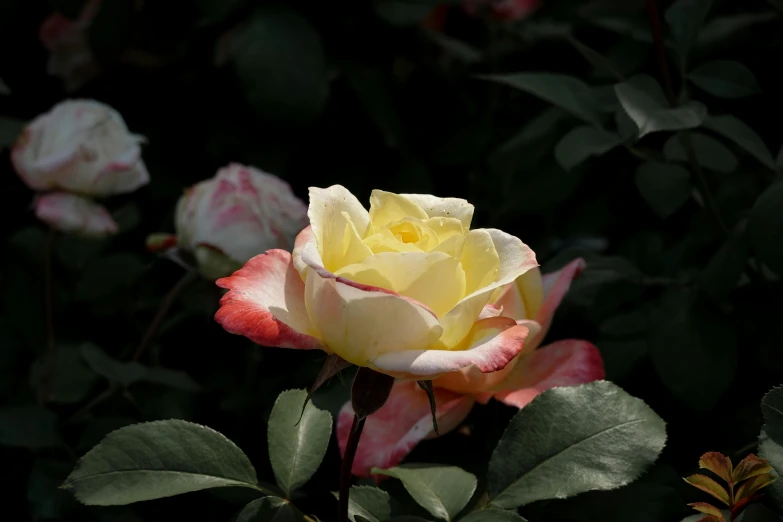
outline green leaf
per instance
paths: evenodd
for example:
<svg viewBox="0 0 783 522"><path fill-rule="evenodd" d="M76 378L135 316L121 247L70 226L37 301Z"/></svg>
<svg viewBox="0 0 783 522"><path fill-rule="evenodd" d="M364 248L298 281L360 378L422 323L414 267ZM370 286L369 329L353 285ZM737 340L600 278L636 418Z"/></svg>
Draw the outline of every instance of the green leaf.
<svg viewBox="0 0 783 522"><path fill-rule="evenodd" d="M374 0L373 5L374 10L377 16L392 25L402 27L417 25L424 21L436 6L442 3L440 0Z"/></svg>
<svg viewBox="0 0 783 522"><path fill-rule="evenodd" d="M95 447L82 457L62 487L72 491L78 500L87 505L122 505L216 487L245 487L259 490L255 470L245 454L231 441L216 431L200 425L180 420L164 420L137 424L119 429L109 434Z"/></svg>
<svg viewBox="0 0 783 522"><path fill-rule="evenodd" d="M67 475L71 467L70 463L65 463L52 460L37 459L34 463L27 481L27 498L30 508L31 519L35 521L44 520L67 520L66 510L73 504L72 496L58 488Z"/></svg>
<svg viewBox="0 0 783 522"><path fill-rule="evenodd" d="M598 70L605 72L616 79L622 79L623 75L615 66L611 61L601 54L572 36L566 38L582 56Z"/></svg>
<svg viewBox="0 0 783 522"><path fill-rule="evenodd" d="M710 116L704 122L704 126L730 140L756 158L763 164L775 172L776 169L775 160L767 147L755 131L749 127L743 122L735 117L730 115L723 115L719 116Z"/></svg>
<svg viewBox="0 0 783 522"><path fill-rule="evenodd" d="M712 5L712 0L678 0L665 12L665 18L668 25L673 39L681 70L686 70L689 54L697 42L701 31Z"/></svg>
<svg viewBox="0 0 783 522"><path fill-rule="evenodd" d="M26 126L26 122L12 118L0 117L0 152L6 147L11 148L18 137Z"/></svg>
<svg viewBox="0 0 783 522"><path fill-rule="evenodd" d="M739 62L722 60L704 63L690 72L687 76L690 81L703 90L717 97L732 99L748 96L758 93L760 90L755 77L751 71Z"/></svg>
<svg viewBox="0 0 783 522"><path fill-rule="evenodd" d="M96 373L86 365L82 359L79 347L68 344L58 343L58 347L54 373L50 391L52 402L69 404L79 402L84 399L98 379ZM47 372L48 361L46 356L42 355L33 365L30 374L30 384L32 388L39 389Z"/></svg>
<svg viewBox="0 0 783 522"><path fill-rule="evenodd" d="M310 123L319 115L328 95L327 69L323 46L319 35L306 19L291 9L273 6L265 6L260 8L234 32L228 44L227 53L244 89L247 101L258 115L268 121L300 125Z"/></svg>
<svg viewBox="0 0 783 522"><path fill-rule="evenodd" d="M783 444L783 386L778 386L769 391L764 397L761 402L761 407L765 422L764 430L771 439L779 444ZM783 467L778 469L783 472Z"/></svg>
<svg viewBox="0 0 783 522"><path fill-rule="evenodd" d="M551 73L516 73L503 75L485 75L480 78L510 86L538 97L569 112L588 123L600 126L600 117L598 113L592 90L588 85L577 78L566 75Z"/></svg>
<svg viewBox="0 0 783 522"><path fill-rule="evenodd" d="M434 516L450 522L466 505L477 488L477 480L475 476L455 466L440 466L421 464L408 464L384 470L377 468L372 469L372 473L398 478L414 500Z"/></svg>
<svg viewBox="0 0 783 522"><path fill-rule="evenodd" d="M0 445L37 449L57 446L62 443L57 430L57 416L52 412L41 407L32 406L15 406L0 410Z"/></svg>
<svg viewBox="0 0 783 522"><path fill-rule="evenodd" d="M387 492L375 487L367 486L351 486L349 493L349 504L348 508L350 521L356 522L358 516L366 519L372 522L383 522L398 514L402 511L401 507ZM333 493L336 499L338 497L337 493Z"/></svg>
<svg viewBox="0 0 783 522"><path fill-rule="evenodd" d="M724 503L726 506L731 506L728 492L719 484L713 479L704 475L696 474L683 479L687 482L687 483L703 491Z"/></svg>
<svg viewBox="0 0 783 522"><path fill-rule="evenodd" d="M196 392L204 390L191 376L182 371L175 370L159 367L146 367L146 373L145 380L151 382L163 385L175 389L191 392Z"/></svg>
<svg viewBox="0 0 783 522"><path fill-rule="evenodd" d="M237 516L234 522L297 522L305 520L303 516L297 511L289 501L278 497L269 496L254 500L247 504Z"/></svg>
<svg viewBox="0 0 783 522"><path fill-rule="evenodd" d="M648 312L644 309L637 309L632 311L620 314L610 318L601 323L599 327L600 331L607 334L618 337L623 337L635 334L646 330L649 322Z"/></svg>
<svg viewBox="0 0 783 522"><path fill-rule="evenodd" d="M449 54L465 63L471 64L482 61L483 57L482 52L470 45L460 40L448 36L440 32L431 30L425 30L424 34Z"/></svg>
<svg viewBox="0 0 783 522"><path fill-rule="evenodd" d="M606 379L615 382L622 382L648 353L648 346L646 340L623 340L619 341L599 341L597 344L599 347L603 358L606 375Z"/></svg>
<svg viewBox="0 0 783 522"><path fill-rule="evenodd" d="M683 402L697 411L709 411L721 399L721 395L729 389L734 378L737 358L737 333L732 322L716 309L706 297L700 299L698 293L677 287L672 287L665 292L654 313L650 324L649 341L652 361L665 386Z"/></svg>
<svg viewBox="0 0 783 522"><path fill-rule="evenodd" d="M93 261L88 264L83 273L82 278L77 282L75 297L78 302L95 301L108 295L118 288L131 284L142 272L146 268L138 256L126 253L114 253Z"/></svg>
<svg viewBox="0 0 783 522"><path fill-rule="evenodd" d="M643 164L637 169L635 179L637 188L642 196L655 213L662 218L668 217L685 204L691 195L692 187L689 172L681 166L670 164L648 162Z"/></svg>
<svg viewBox="0 0 783 522"><path fill-rule="evenodd" d="M771 21L779 16L773 11L767 11L758 13L742 13L734 14L729 16L717 17L709 21L703 28L699 36L698 41L698 46L708 46L719 42L742 30L757 24Z"/></svg>
<svg viewBox="0 0 783 522"><path fill-rule="evenodd" d="M570 170L584 161L591 156L600 156L622 143L622 139L619 135L589 125L585 125L573 129L560 140L556 146L554 152L556 160L566 170Z"/></svg>
<svg viewBox="0 0 783 522"><path fill-rule="evenodd" d="M538 500L570 497L586 491L614 489L632 482L659 456L666 439L665 423L642 401L632 397L614 384L603 380L579 386L555 388L545 391L513 417L492 455L488 472L488 488L492 496L491 505L502 508L514 508Z"/></svg>
<svg viewBox="0 0 783 522"><path fill-rule="evenodd" d="M628 82L615 84L615 91L623 108L639 129L639 138L653 132L682 130L700 126L707 116L706 108L698 102L691 101L681 106L674 108L667 107L642 90Z"/></svg>
<svg viewBox="0 0 783 522"><path fill-rule="evenodd" d="M728 173L732 172L737 168L738 162L737 158L731 150L718 140L710 136L697 132L691 132L690 135L691 140L697 160L702 167L723 173ZM671 161L688 162L688 158L679 135L675 134L668 139L664 147L664 156Z"/></svg>
<svg viewBox="0 0 783 522"><path fill-rule="evenodd" d="M783 203L783 183L775 183L759 196L752 208L747 229L747 236L757 255L768 267L779 274L783 274L783 214L781 210Z"/></svg>
<svg viewBox="0 0 783 522"><path fill-rule="evenodd" d="M307 390L288 390L279 395L272 410L268 425L268 448L273 471L278 485L290 499L292 492L306 483L317 470L326 452L331 434L332 418L329 412L318 409L311 401L302 409L307 397Z"/></svg>
<svg viewBox="0 0 783 522"><path fill-rule="evenodd" d="M718 250L707 265L699 274L697 280L698 285L713 295L723 295L728 293L736 287L744 271L749 252L749 246L743 235L735 233L731 235L724 245Z"/></svg>
<svg viewBox="0 0 783 522"><path fill-rule="evenodd" d="M498 509L488 508L474 511L465 516L460 519L460 522L526 522L526 519L518 515L516 512Z"/></svg>

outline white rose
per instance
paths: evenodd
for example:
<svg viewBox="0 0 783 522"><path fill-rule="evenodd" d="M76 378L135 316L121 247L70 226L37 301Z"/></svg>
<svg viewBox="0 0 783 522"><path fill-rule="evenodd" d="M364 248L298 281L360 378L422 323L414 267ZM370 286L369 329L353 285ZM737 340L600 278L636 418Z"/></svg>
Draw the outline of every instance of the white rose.
<svg viewBox="0 0 783 522"><path fill-rule="evenodd" d="M149 176L141 157L141 137L130 133L119 113L107 105L91 100L68 100L58 104L50 111L37 117L24 130L12 149L12 161L18 173L29 187L37 191L58 190L90 196L105 196L131 192L148 183Z"/></svg>
<svg viewBox="0 0 783 522"><path fill-rule="evenodd" d="M214 279L231 273L251 258L270 249L280 248L289 249L293 248L295 237L308 223L306 205L292 193L290 186L279 178L254 168L238 164L231 164L219 170L213 178L203 181L188 189L178 202L175 217L176 241L169 236L159 235L150 236L148 247L153 251L176 244L180 248L192 252L196 258L201 273L206 277Z"/></svg>

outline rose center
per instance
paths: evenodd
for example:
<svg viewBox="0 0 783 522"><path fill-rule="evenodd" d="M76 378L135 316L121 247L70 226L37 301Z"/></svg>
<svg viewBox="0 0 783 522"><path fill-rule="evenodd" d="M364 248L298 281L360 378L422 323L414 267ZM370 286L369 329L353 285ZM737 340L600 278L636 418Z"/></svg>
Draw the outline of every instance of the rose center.
<svg viewBox="0 0 783 522"><path fill-rule="evenodd" d="M416 243L421 240L421 231L417 226L409 222L401 222L390 227L390 230L397 239L403 243Z"/></svg>

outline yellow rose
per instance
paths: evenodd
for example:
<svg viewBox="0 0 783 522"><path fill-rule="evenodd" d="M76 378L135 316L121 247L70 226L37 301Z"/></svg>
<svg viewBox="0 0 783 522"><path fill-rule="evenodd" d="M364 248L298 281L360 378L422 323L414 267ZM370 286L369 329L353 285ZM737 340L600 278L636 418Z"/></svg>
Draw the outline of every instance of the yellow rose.
<svg viewBox="0 0 783 522"><path fill-rule="evenodd" d="M462 199L372 191L369 213L345 187L335 186L325 189L311 188L308 214L311 225L299 234L292 255L282 250L271 250L250 260L243 268L216 283L229 291L223 298L215 319L229 332L241 334L262 345L304 349L320 348L352 363L398 377L423 379L474 366L484 373L502 370L522 349L526 337L537 330L537 323L500 316L497 307L488 306L495 294L529 270L538 266L533 251L517 238L496 229L469 229L474 207Z"/></svg>

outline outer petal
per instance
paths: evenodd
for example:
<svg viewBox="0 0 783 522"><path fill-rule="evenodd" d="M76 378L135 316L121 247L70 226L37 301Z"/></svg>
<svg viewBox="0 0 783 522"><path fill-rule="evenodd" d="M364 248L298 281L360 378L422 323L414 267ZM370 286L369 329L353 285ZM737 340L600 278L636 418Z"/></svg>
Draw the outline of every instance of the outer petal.
<svg viewBox="0 0 783 522"><path fill-rule="evenodd" d="M399 194L417 205L427 213L428 217L439 217L456 218L460 220L465 230L468 230L474 213L474 207L468 201L458 198L440 198L432 195L424 194Z"/></svg>
<svg viewBox="0 0 783 522"><path fill-rule="evenodd" d="M586 265L585 261L580 258L574 260L560 270L543 276L543 283L544 301L537 313L535 320L541 324L542 329L539 335L539 339L543 339L548 331L552 321L554 314L570 287L572 282L584 269Z"/></svg>
<svg viewBox="0 0 783 522"><path fill-rule="evenodd" d="M578 340L563 340L544 347L521 359L504 385L509 390L495 394L495 398L511 406L522 408L541 392L554 387L573 386L605 378L605 373L603 363L599 350L590 342Z"/></svg>
<svg viewBox="0 0 783 522"><path fill-rule="evenodd" d="M218 287L230 289L221 299L220 307L214 318L229 332L242 335L261 345L287 348L308 349L323 348L307 315L304 300L304 284L293 266L290 253L282 250L272 250L253 258L231 276L216 281Z"/></svg>
<svg viewBox="0 0 783 522"><path fill-rule="evenodd" d="M495 306L502 307L504 315L519 320L536 318L544 300L543 289L543 282L540 269L538 267L528 271L511 284L499 290L501 295L494 301Z"/></svg>
<svg viewBox="0 0 783 522"><path fill-rule="evenodd" d="M431 411L428 396L415 381L397 381L386 404L379 410L367 418L352 469L353 474L360 476L367 477L373 467L388 468L399 464L420 441L434 436ZM439 433L442 435L456 428L467 416L475 402L472 397L436 388L434 391ZM337 421L337 435L340 452L344 454L353 419L354 413L349 400L341 409Z"/></svg>
<svg viewBox="0 0 783 522"><path fill-rule="evenodd" d="M104 207L80 196L67 193L50 193L37 198L35 202L35 210L36 216L51 227L64 232L93 237L101 237L114 234L118 231L118 226Z"/></svg>
<svg viewBox="0 0 783 522"><path fill-rule="evenodd" d="M344 265L332 266L334 260L341 252L333 252L334 249L342 250L344 246L345 235L347 226L351 225L360 238L364 237L370 223L369 214L353 194L340 185L335 185L325 189L310 187L309 192L310 205L309 203L308 214L315 242L323 260L330 262L322 265L333 271Z"/></svg>
<svg viewBox="0 0 783 522"><path fill-rule="evenodd" d="M493 317L476 322L464 342L453 350L411 350L390 352L374 358L373 365L378 371L399 377L420 379L437 377L442 374L474 366L484 373L495 372L503 369L523 348L524 343L531 330L529 326L520 324L506 317Z"/></svg>

